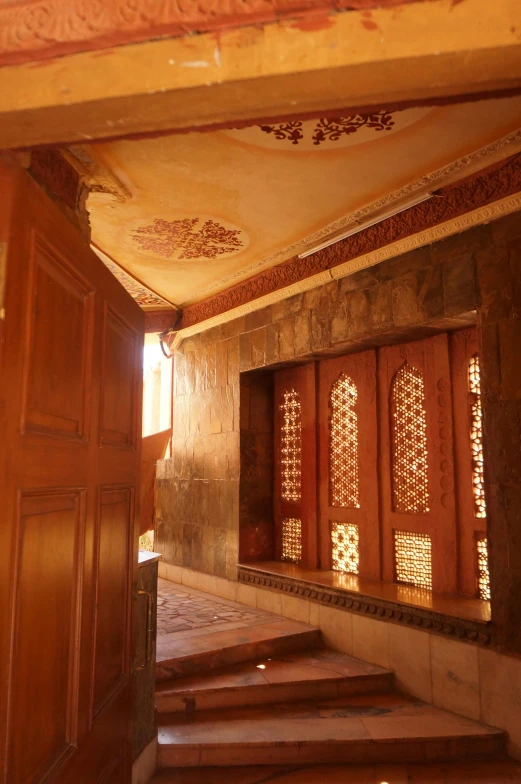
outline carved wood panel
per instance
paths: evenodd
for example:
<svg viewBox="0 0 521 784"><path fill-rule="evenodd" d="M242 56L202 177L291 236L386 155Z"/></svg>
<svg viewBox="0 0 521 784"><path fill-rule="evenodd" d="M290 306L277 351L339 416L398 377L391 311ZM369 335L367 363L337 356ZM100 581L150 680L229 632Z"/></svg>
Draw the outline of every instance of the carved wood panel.
<svg viewBox="0 0 521 784"><path fill-rule="evenodd" d="M483 538L486 534L486 517L477 516L477 507L473 491L473 454L472 450L473 420L473 405L476 401L476 394L471 390L470 367L471 358L479 357L477 333L474 327L450 335L450 344L452 375L452 389L454 408L457 414L454 419L454 442L458 476L456 500L458 513L459 529L458 555L460 564L459 583L459 590L462 594L470 597L479 595L478 573L480 549L483 553Z"/></svg>
<svg viewBox="0 0 521 784"><path fill-rule="evenodd" d="M136 406L135 383L128 383L134 376L134 370L139 357L140 347L137 333L109 306L105 313L103 340L103 363L100 438L103 445L131 448L135 445L137 436L138 411Z"/></svg>
<svg viewBox="0 0 521 784"><path fill-rule="evenodd" d="M380 537L378 504L376 358L375 350L319 362L318 440L319 449L320 562L323 569L346 569L349 573L372 579L380 579Z"/></svg>
<svg viewBox="0 0 521 784"><path fill-rule="evenodd" d="M82 569L80 560L83 553L85 491L73 489L22 492L19 501L15 574L16 584L15 602L17 606L16 625L13 642L13 666L10 685L11 720L9 730L8 774L12 782L43 781L71 750L76 740L76 717L79 675L76 657L76 648L79 631L79 605ZM37 708L37 720L30 720ZM36 638L41 643L35 646Z"/></svg>
<svg viewBox="0 0 521 784"><path fill-rule="evenodd" d="M129 599L127 589L128 577L132 547L132 522L134 509L133 488L103 487L101 491L96 541L96 598L95 645L93 691L93 714L97 714L101 708L124 683L128 670L127 662L129 654Z"/></svg>
<svg viewBox="0 0 521 784"><path fill-rule="evenodd" d="M275 414L274 418L275 436L274 516L276 529L276 558L302 564L309 567L315 567L317 562L316 493L316 452L315 363L292 369L278 371L275 375Z"/></svg>
<svg viewBox="0 0 521 784"><path fill-rule="evenodd" d="M88 429L89 396L88 391L92 353L94 292L92 287L73 270L59 251L37 235L32 244L32 261L28 327L25 342L27 353L24 398L23 427L27 430L52 434L57 436L84 437Z"/></svg>
<svg viewBox="0 0 521 784"><path fill-rule="evenodd" d="M457 533L454 491L454 468L451 381L448 345L448 336L444 334L420 341L380 349L378 367L380 440L380 487L382 504L383 578L389 581L397 580L397 562L407 563L407 552L401 553L399 548L407 548L407 535L417 535L411 542L410 552L418 556L401 572L404 582L410 582L420 588L431 584L434 592L457 593ZM400 476L399 469L405 459L415 470ZM425 536L430 537L428 545L431 560L426 557ZM397 379L406 381L398 389L397 396ZM404 496L397 504L397 493ZM402 413L399 409L400 405L406 410ZM421 472L421 484L417 479Z"/></svg>

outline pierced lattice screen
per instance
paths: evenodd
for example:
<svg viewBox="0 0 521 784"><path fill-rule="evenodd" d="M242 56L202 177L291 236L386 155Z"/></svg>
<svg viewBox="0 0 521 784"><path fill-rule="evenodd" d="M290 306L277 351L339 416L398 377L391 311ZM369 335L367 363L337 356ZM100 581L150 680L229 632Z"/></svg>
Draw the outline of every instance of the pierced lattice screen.
<svg viewBox="0 0 521 784"><path fill-rule="evenodd" d="M432 568L431 537L425 534L394 530L395 567L396 581L416 586L421 588L432 589Z"/></svg>
<svg viewBox="0 0 521 784"><path fill-rule="evenodd" d="M358 574L360 557L359 552L359 527L354 524L333 521L331 525L332 565L333 570L354 574Z"/></svg>
<svg viewBox="0 0 521 784"><path fill-rule="evenodd" d="M354 409L358 394L356 384L342 373L331 388L330 399L329 462L330 504L335 507L359 508L358 437L358 427L357 414Z"/></svg>
<svg viewBox="0 0 521 784"><path fill-rule="evenodd" d="M281 454L280 458L281 470L281 494L283 499L295 502L299 501L301 497L301 409L300 394L292 389L283 393L280 409L282 414L281 429Z"/></svg>
<svg viewBox="0 0 521 784"><path fill-rule="evenodd" d="M476 518L486 518L486 507L484 487L483 442L481 393L480 382L480 364L478 355L474 355L469 362L469 383L471 414L471 423L470 436L472 459L472 480L475 509Z"/></svg>
<svg viewBox="0 0 521 784"><path fill-rule="evenodd" d="M424 405L424 384L423 375L420 370L406 363L397 372L394 377L391 390L392 434L392 469L393 503L394 511L404 513L424 513L429 511L428 503L427 440L426 415Z"/></svg>
<svg viewBox="0 0 521 784"><path fill-rule="evenodd" d="M490 600L491 596L490 585L490 580L488 562L488 544L485 536L478 538L476 543L477 553L477 565L478 587L479 597L484 600Z"/></svg>
<svg viewBox="0 0 521 784"><path fill-rule="evenodd" d="M302 552L302 541L301 520L297 518L284 518L282 521L282 545L281 560L297 563L301 562Z"/></svg>

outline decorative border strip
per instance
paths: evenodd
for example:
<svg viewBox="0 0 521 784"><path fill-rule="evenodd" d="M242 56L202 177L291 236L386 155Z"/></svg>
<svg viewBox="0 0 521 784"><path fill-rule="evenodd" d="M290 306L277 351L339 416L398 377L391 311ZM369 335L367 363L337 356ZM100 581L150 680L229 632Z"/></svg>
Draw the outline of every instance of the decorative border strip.
<svg viewBox="0 0 521 784"><path fill-rule="evenodd" d="M321 0L312 4L304 0L217 0L211 3L185 3L175 0L160 2L153 0L112 0L108 3L93 2L89 3L82 0L31 0L24 2L14 0L0 5L0 65L16 63L93 49L100 49L167 36L180 36L197 32L218 30L246 25L261 24L309 14L310 10L322 14L348 9L384 8L414 2L414 0Z"/></svg>
<svg viewBox="0 0 521 784"><path fill-rule="evenodd" d="M413 626L419 629L465 642L483 646L493 646L497 644L496 631L492 623L467 620L445 615L434 611L364 595L356 592L328 587L290 577L281 576L260 570L238 565L237 577L240 582L284 592L345 611L407 626Z"/></svg>
<svg viewBox="0 0 521 784"><path fill-rule="evenodd" d="M521 209L521 192L515 194L451 220L445 222L374 251L350 260L331 269L309 277L246 303L176 332L170 347L175 351L185 338L248 314L295 295L351 274L362 269L375 265L383 261L444 239L478 225L498 219Z"/></svg>

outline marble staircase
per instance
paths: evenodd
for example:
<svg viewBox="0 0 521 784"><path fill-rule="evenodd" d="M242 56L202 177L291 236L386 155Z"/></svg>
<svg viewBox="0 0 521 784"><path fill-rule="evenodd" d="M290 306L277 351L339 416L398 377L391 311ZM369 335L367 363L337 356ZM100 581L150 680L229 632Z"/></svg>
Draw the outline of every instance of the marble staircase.
<svg viewBox="0 0 521 784"><path fill-rule="evenodd" d="M311 784L331 781L400 784L415 781L428 782L429 778L410 779L407 766L455 766L479 764L480 773L503 765L502 778L468 778L478 784L521 781L521 769L506 759L506 735L501 731L434 707L395 690L393 673L326 648L317 629L298 622L262 613L248 624L235 622L235 628L220 629L217 613L214 632L196 634L192 631L162 640L157 665L156 705L158 713L158 774L153 784L211 782L210 772L218 767L221 779L242 784L266 781ZM432 783L464 782L468 780L443 774L446 778L432 779ZM401 769L400 778L392 779L384 771ZM359 779L349 777L354 770L361 770ZM509 778L513 770L519 778Z"/></svg>

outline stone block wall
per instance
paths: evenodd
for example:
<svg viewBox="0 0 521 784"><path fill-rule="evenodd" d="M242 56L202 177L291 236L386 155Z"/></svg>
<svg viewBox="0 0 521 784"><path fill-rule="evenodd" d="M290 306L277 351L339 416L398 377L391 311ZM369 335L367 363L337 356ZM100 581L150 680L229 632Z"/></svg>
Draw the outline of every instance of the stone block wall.
<svg viewBox="0 0 521 784"><path fill-rule="evenodd" d="M268 467L273 457L264 452L266 440L259 431L253 438L250 416L246 409L257 369L274 368L376 346L423 338L442 331L464 327L477 321L482 343L483 397L493 592L493 615L501 625L500 640L503 649L521 651L521 629L518 605L511 597L521 595L521 304L521 220L518 213L388 261L275 304L185 340L175 355L174 426L173 458L158 467L157 547L168 563L235 580L241 528L242 555L247 554L247 525L271 525L271 509L266 505L267 479L256 473L263 487L256 496L248 473L265 461ZM269 398L269 389L264 381L264 392L255 392L260 408ZM241 490L241 442L243 446Z"/></svg>

